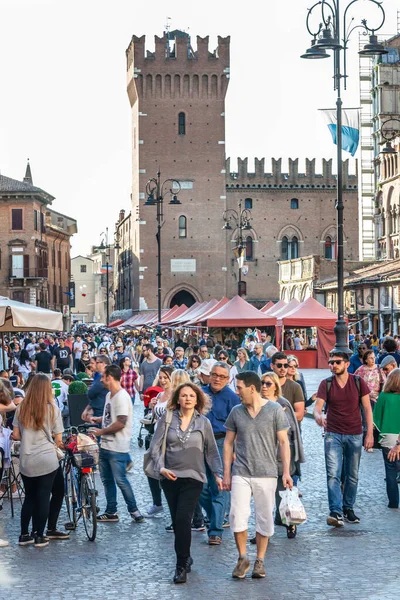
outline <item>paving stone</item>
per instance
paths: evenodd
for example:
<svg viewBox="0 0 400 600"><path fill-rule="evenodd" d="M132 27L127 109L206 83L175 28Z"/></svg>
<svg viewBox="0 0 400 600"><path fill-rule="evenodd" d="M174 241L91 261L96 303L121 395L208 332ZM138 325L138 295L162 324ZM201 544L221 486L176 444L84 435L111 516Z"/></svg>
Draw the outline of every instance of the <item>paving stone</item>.
<svg viewBox="0 0 400 600"><path fill-rule="evenodd" d="M400 527L400 511L387 509L383 461L380 450L371 454L363 452L356 510L361 519L361 524L335 530L326 525L328 510L322 438L320 429L312 419L305 419L302 426L307 462L303 467L303 477L299 485L308 517L307 523L299 527L296 539L288 541L284 527L278 527L270 543L266 560L267 577L263 580L234 581L230 575L238 557L230 529L225 530L221 547L208 547L206 534L194 532L192 547L194 566L185 586L176 586L170 582L174 567L173 535L164 531L169 522L167 507L163 515L140 524L132 523L119 494L120 522L115 524L99 524L97 540L92 543L87 541L82 523L67 542L51 542L47 548L36 549L32 546L21 548L17 545L19 530L19 507L13 520L6 500L0 515L0 526L11 543L9 547L0 549L0 597L9 600L33 600L45 598L52 600L89 600L102 597L107 600L157 600L164 598L175 600L200 600L216 597L242 600L247 597L253 600L393 600L398 598L400 586L399 570L396 559ZM132 454L135 466L129 474L141 511L151 503L151 496L141 468L144 450L137 447L137 434L143 406L137 404L134 409L135 421L132 438ZM304 370L309 395L315 392L321 379L327 375L328 371ZM104 509L104 496L101 483L97 474L100 506ZM249 545L248 552L252 562L255 558L255 547ZM67 514L63 508L59 523L64 523ZM4 576L15 580L8 587L4 582ZM253 515L250 524L250 533L254 531Z"/></svg>

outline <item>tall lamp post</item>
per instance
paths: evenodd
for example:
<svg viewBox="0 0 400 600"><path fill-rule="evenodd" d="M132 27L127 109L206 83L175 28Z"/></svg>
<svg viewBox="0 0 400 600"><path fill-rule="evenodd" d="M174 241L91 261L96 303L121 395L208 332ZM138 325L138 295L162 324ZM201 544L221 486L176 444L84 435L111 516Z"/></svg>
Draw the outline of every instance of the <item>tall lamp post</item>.
<svg viewBox="0 0 400 600"><path fill-rule="evenodd" d="M177 196L181 189L181 186L178 180L169 178L161 183L161 174L159 170L156 177L149 180L146 185L146 191L147 199L143 206L156 206L157 210L156 214L157 226L156 241L157 239L157 284L158 290L157 294L158 304L158 324L161 324L162 293L161 286L161 230L164 223L163 218L164 218L163 207L165 197L171 196L170 205L182 205Z"/></svg>
<svg viewBox="0 0 400 600"><path fill-rule="evenodd" d="M106 227L105 232L100 233L103 237L100 245L97 249L100 251L105 253L106 262L105 266L106 270L106 326L109 322L109 299L110 295L109 284L109 270L110 266L111 266L109 262L110 258L110 249L113 248L116 250L120 250L119 240L119 236L115 234L115 244L108 244L108 227Z"/></svg>
<svg viewBox="0 0 400 600"><path fill-rule="evenodd" d="M381 29L385 21L385 13L381 3L376 0L366 0L376 6L381 15L381 20L377 27L371 29L367 24L367 20L363 19L360 25L353 25L354 18L349 19L348 12L349 8L360 0L350 0L342 13L340 6L340 0L319 0L308 11L306 21L307 30L312 37L311 47L300 57L306 59L322 59L330 57L326 50L333 50L334 89L337 93L336 106L337 178L337 199L336 203L337 215L337 269L338 291L338 316L334 330L336 339L334 351L351 353L348 347L347 327L344 318L344 289L343 216L344 207L343 203L342 126L341 80L344 79L344 89L346 89L347 69L346 57L350 36L355 29L361 28L370 40L358 54L372 57L388 53L378 41L376 32ZM311 29L311 21L317 11L319 25L315 29Z"/></svg>
<svg viewBox="0 0 400 600"><path fill-rule="evenodd" d="M233 252L238 263L238 295L241 297L246 294L246 283L241 280L242 270L246 256L246 241L243 235L243 231L248 231L252 230L251 222L252 218L250 209L242 208L242 201L239 201L238 210L232 209L228 209L223 213L222 217L224 221L224 225L222 229L226 231L233 231L232 235L234 239L230 240L236 245L233 248Z"/></svg>

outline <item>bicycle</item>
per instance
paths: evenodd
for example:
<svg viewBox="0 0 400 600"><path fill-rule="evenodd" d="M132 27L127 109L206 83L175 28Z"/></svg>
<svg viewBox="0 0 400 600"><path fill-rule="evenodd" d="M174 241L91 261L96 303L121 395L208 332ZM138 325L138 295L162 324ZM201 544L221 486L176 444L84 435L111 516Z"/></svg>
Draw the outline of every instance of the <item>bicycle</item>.
<svg viewBox="0 0 400 600"><path fill-rule="evenodd" d="M68 530L75 530L81 517L82 518L86 534L90 542L96 539L97 527L97 492L93 475L94 467L98 464L99 458L99 449L98 444L94 443L91 445L83 447L80 451L76 452L67 451L64 466L64 478L65 500L69 521L64 527Z"/></svg>

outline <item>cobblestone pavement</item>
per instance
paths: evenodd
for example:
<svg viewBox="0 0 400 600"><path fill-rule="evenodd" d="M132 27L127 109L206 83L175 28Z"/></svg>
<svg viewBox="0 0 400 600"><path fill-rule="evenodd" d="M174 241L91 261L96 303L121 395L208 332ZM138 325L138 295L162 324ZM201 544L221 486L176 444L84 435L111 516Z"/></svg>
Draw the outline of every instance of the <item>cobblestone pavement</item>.
<svg viewBox="0 0 400 600"><path fill-rule="evenodd" d="M312 419L304 419L303 430L307 461L300 486L309 521L300 527L297 538L288 540L284 529L279 527L271 540L266 560L267 577L263 580L232 580L231 572L236 561L236 551L231 532L225 529L223 544L219 547L208 547L206 533L194 533L192 548L194 567L185 586L176 586L170 582L174 567L173 536L163 528L169 523L167 511L160 517L138 524L132 523L122 502L119 509L121 521L116 524L99 524L98 537L94 543L87 541L82 524L68 542L51 542L47 548L37 550L32 546L21 548L16 544L19 532L19 509L15 518L11 519L8 501L0 513L0 525L11 546L0 550L1 578L7 576L15 579L9 588L2 586L0 597L10 600L36 599L46 597L50 600L87 600L91 598L150 600L162 598L199 600L205 597L264 600L393 600L399 597L399 543L400 521L399 511L388 509L385 490L383 460L379 451L369 454L363 453L356 509L361 518L361 524L335 530L325 524L328 509L321 432ZM132 451L136 467L129 476L133 484L140 508L144 510L151 498L146 481L141 471L143 450L137 448L136 435L139 428L135 424ZM315 391L319 381L326 372L305 371L309 394ZM142 408L139 404L135 408L136 424L141 416ZM255 546L249 546L250 559L255 559ZM64 510L59 523L66 521ZM102 491L99 504L104 508ZM254 531L253 520L250 529Z"/></svg>

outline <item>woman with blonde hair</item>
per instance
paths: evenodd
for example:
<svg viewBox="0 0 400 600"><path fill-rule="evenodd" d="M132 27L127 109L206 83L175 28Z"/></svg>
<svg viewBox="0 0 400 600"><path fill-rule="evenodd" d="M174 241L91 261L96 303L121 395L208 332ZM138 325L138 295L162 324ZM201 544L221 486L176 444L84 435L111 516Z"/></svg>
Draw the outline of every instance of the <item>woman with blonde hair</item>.
<svg viewBox="0 0 400 600"><path fill-rule="evenodd" d="M218 487L222 487L222 465L210 421L204 416L210 406L210 398L197 386L190 382L181 385L175 390L169 404L169 408L172 412L172 419L168 428L165 413L162 418L152 441L151 448L152 459L161 477L161 486L166 496L172 517L173 532L175 536L176 569L173 581L178 584L186 582L187 574L191 569L194 560L190 557L191 535L191 525L193 513L200 496L204 484L207 480L205 462L214 474ZM166 432L166 449L164 455L160 449Z"/></svg>
<svg viewBox="0 0 400 600"><path fill-rule="evenodd" d="M262 397L270 401L278 402L282 407L288 420L289 426L288 435L291 453L290 470L291 476L296 475L301 476L300 465L305 461L304 456L303 444L297 419L292 406L289 401L282 396L282 391L278 376L273 372L269 372L264 374L261 378L262 385L261 392ZM279 508L281 499L279 492L284 490L281 477L278 477L278 483L275 495L276 510L275 523L278 525L282 525L279 512ZM290 539L296 538L297 530L295 525L286 526L287 536ZM278 472L280 476L283 471L282 462L278 453Z"/></svg>
<svg viewBox="0 0 400 600"><path fill-rule="evenodd" d="M292 380L296 382L301 386L305 400L307 400L307 394L305 382L303 374L298 371L299 364L296 355L290 355L287 357L288 369L287 374L287 378Z"/></svg>
<svg viewBox="0 0 400 600"><path fill-rule="evenodd" d="M400 369L396 368L390 372L388 376L374 408L373 415L374 426L379 430L379 441L382 451L386 475L386 489L389 503L388 508L396 509L399 508L399 492L397 480L397 475L400 470L400 459L392 461L388 455L392 447L396 446L398 437L400 430Z"/></svg>
<svg viewBox="0 0 400 600"><path fill-rule="evenodd" d="M59 467L59 462L56 451L56 446L62 447L63 424L60 409L54 404L53 393L50 379L44 373L38 373L32 380L24 400L17 408L13 422L13 439L21 441L20 452L20 468L25 490L25 497L21 512L21 534L19 538L19 545L26 545L34 543L35 547L47 546L49 542L44 536L44 529L49 513L50 496L54 480ZM29 534L29 525L32 518L34 537Z"/></svg>

